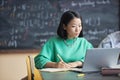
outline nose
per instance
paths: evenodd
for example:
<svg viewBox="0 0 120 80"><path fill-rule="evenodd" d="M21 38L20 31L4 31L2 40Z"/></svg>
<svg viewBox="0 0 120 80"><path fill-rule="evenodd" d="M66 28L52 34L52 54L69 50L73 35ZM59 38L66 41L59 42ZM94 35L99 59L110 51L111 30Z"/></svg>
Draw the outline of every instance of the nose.
<svg viewBox="0 0 120 80"><path fill-rule="evenodd" d="M79 28L81 27L77 26L75 31L77 32L81 29Z"/></svg>

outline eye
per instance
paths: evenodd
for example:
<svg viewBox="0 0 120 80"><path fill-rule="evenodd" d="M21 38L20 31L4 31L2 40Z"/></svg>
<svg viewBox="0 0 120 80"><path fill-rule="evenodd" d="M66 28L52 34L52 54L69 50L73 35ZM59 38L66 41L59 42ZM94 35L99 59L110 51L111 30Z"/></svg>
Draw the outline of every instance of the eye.
<svg viewBox="0 0 120 80"><path fill-rule="evenodd" d="M74 24L73 26L72 24L72 27L76 27L78 26Z"/></svg>
<svg viewBox="0 0 120 80"><path fill-rule="evenodd" d="M77 26L73 25L72 28L73 26L73 28Z"/></svg>

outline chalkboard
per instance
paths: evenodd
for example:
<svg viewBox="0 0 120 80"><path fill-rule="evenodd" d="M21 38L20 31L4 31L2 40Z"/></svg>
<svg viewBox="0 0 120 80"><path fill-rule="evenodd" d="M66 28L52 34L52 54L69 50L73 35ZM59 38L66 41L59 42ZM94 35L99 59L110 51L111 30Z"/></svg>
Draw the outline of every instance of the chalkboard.
<svg viewBox="0 0 120 80"><path fill-rule="evenodd" d="M56 35L56 32L62 13L66 11L67 10L72 10L77 11L82 15L83 19L83 34L86 39L92 43L94 47L97 47L101 40L108 35L108 34L119 30L119 0L0 0L0 49L40 49L49 38Z"/></svg>

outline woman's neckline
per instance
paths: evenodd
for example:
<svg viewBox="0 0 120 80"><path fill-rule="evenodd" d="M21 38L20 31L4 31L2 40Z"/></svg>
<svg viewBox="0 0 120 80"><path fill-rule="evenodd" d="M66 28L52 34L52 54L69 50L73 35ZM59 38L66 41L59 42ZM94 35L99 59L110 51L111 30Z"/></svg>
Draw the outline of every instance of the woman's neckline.
<svg viewBox="0 0 120 80"><path fill-rule="evenodd" d="M78 38L69 38L71 39L68 39L64 40L66 39L63 40L64 44L68 47L72 47L75 43L77 39Z"/></svg>

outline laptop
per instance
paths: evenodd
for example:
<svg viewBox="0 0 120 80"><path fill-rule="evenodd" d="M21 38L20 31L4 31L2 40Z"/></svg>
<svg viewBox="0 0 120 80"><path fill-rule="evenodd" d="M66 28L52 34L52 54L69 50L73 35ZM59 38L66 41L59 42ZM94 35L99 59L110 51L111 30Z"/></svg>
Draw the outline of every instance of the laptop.
<svg viewBox="0 0 120 80"><path fill-rule="evenodd" d="M112 67L118 65L120 67L118 64L118 62L120 54L120 48L95 48L91 49L88 49L86 53L85 59L83 65L83 69L82 67L81 72L93 72L100 71L102 67Z"/></svg>

